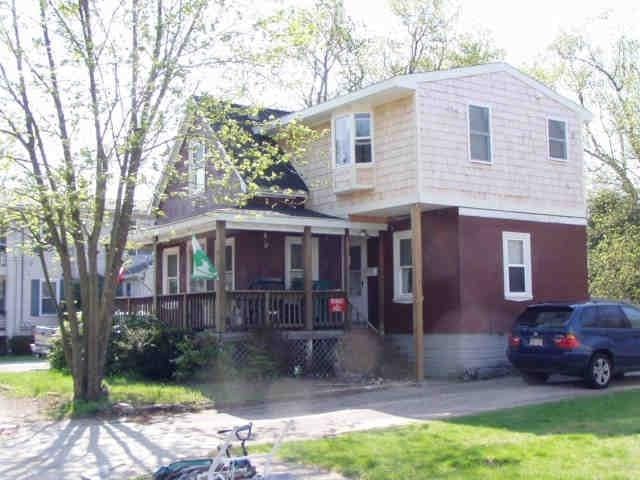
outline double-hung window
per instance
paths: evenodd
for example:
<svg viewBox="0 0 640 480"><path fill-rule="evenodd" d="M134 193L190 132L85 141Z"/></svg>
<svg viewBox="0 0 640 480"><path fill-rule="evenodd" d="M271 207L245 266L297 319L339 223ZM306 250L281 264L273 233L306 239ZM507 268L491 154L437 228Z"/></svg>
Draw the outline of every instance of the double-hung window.
<svg viewBox="0 0 640 480"><path fill-rule="evenodd" d="M356 113L336 117L334 121L334 160L336 166L356 164L365 164L373 162L373 149L372 118L370 113Z"/></svg>
<svg viewBox="0 0 640 480"><path fill-rule="evenodd" d="M54 291L50 291L48 282L44 281L40 281L40 315L53 315L57 314L57 305L58 301L56 289L57 289L57 282L51 282L51 289Z"/></svg>
<svg viewBox="0 0 640 480"><path fill-rule="evenodd" d="M163 284L163 294L176 294L180 292L179 261L180 254L179 253L179 247L172 247L163 250L163 269L164 273Z"/></svg>
<svg viewBox="0 0 640 480"><path fill-rule="evenodd" d="M193 257L193 249L190 242L188 244L189 259L187 265L189 272L188 285L190 293L194 293L203 292L207 291L207 281L203 279L192 279ZM197 239L200 246L206 253L207 250L207 244L206 237L202 239Z"/></svg>
<svg viewBox="0 0 640 480"><path fill-rule="evenodd" d="M285 285L287 289L298 290L302 290L304 286L304 254L302 237L287 236L285 239ZM312 237L312 280L318 280L319 270L319 256L318 252L319 248L318 237Z"/></svg>
<svg viewBox="0 0 640 480"><path fill-rule="evenodd" d="M413 266L412 255L411 230L394 232L394 247L393 251L394 267L394 300L397 302L409 302L413 300Z"/></svg>
<svg viewBox="0 0 640 480"><path fill-rule="evenodd" d="M472 161L484 162L491 163L492 161L491 121L490 116L490 110L487 106L469 105L468 111L469 129L469 154Z"/></svg>
<svg viewBox="0 0 640 480"><path fill-rule="evenodd" d="M206 148L204 142L195 140L190 142L189 146L188 165L189 194L197 194L205 191L206 171Z"/></svg>
<svg viewBox="0 0 640 480"><path fill-rule="evenodd" d="M557 160L565 160L568 158L567 139L567 125L565 121L553 119L548 119L547 124L548 140L549 158Z"/></svg>
<svg viewBox="0 0 640 480"><path fill-rule="evenodd" d="M228 238L226 238L225 245L225 270L224 275L225 285L227 290L235 290L235 240L232 236ZM214 262L217 268L217 262L214 254ZM217 252L217 245L216 247L216 254Z"/></svg>
<svg viewBox="0 0 640 480"><path fill-rule="evenodd" d="M506 299L519 300L527 300L532 298L531 246L530 237L529 233L503 232L502 236L503 244L503 264L504 286L504 294Z"/></svg>

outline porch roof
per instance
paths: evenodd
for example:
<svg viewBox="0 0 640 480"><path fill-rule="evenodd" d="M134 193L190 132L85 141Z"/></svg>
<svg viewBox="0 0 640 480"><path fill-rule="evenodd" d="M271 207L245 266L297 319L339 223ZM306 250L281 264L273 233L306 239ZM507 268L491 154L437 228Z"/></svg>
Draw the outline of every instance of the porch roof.
<svg viewBox="0 0 640 480"><path fill-rule="evenodd" d="M364 232L370 236L377 236L379 231L387 230L387 223L358 222L331 216L300 207L270 208L250 207L252 208L218 208L202 214L159 225L152 226L138 231L133 237L133 241L146 244L151 243L156 236L159 241L166 241L207 232L215 229L215 221L222 220L226 221L226 228L240 230L279 231L287 232L302 233L305 226L311 227L313 233L337 235L343 235L346 228L354 232Z"/></svg>

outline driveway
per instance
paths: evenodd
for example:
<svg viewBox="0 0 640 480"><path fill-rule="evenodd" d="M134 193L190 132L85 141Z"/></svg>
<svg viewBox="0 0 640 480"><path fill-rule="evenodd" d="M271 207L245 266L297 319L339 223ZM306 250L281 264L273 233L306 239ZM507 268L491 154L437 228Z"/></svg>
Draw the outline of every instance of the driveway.
<svg viewBox="0 0 640 480"><path fill-rule="evenodd" d="M118 421L70 420L61 422L19 421L5 414L4 431L0 420L0 450L0 478L5 479L126 479L178 458L208 454L217 445L216 430L248 421L254 421L257 441L273 441L286 420L292 419L294 426L287 440L316 438L360 430L402 425L432 419L443 419L465 414L574 397L605 394L605 392L584 389L578 381L559 380L543 386L527 386L518 377L507 378L464 383L439 381L430 381L423 384L327 398L313 398L248 407L241 407L143 419ZM607 392L640 388L640 378L632 377L614 384ZM299 469L291 478L307 478L324 479L341 477Z"/></svg>
<svg viewBox="0 0 640 480"><path fill-rule="evenodd" d="M27 359L29 360L4 361L0 363L0 373L9 372L23 372L35 370L45 370L49 368L49 363L45 360Z"/></svg>

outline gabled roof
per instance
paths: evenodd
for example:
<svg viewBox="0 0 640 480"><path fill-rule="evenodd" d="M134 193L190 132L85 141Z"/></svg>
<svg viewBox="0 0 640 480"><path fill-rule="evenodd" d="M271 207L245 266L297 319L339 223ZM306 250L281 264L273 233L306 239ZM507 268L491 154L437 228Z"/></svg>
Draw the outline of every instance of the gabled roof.
<svg viewBox="0 0 640 480"><path fill-rule="evenodd" d="M281 117L278 121L285 123L295 120L305 121L311 123L321 121L329 117L332 111L345 105L361 101L370 101L376 103L383 103L405 95L417 89L419 83L436 81L499 72L507 72L542 94L551 98L581 116L584 121L590 121L592 117L591 113L579 104L556 92L549 87L512 66L503 62L498 62L474 66L457 68L446 70L396 76L373 84L348 94L337 97L322 103Z"/></svg>

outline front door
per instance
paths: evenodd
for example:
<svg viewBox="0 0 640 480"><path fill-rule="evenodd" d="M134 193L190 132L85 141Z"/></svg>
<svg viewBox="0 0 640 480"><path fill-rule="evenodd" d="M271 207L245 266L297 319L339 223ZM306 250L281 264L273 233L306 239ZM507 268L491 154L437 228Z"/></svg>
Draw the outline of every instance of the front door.
<svg viewBox="0 0 640 480"><path fill-rule="evenodd" d="M354 324L366 322L368 315L367 274L366 238L358 237L351 237L350 241L349 256L350 260L349 269L349 290L348 295L350 303L353 307L352 316L352 321Z"/></svg>

